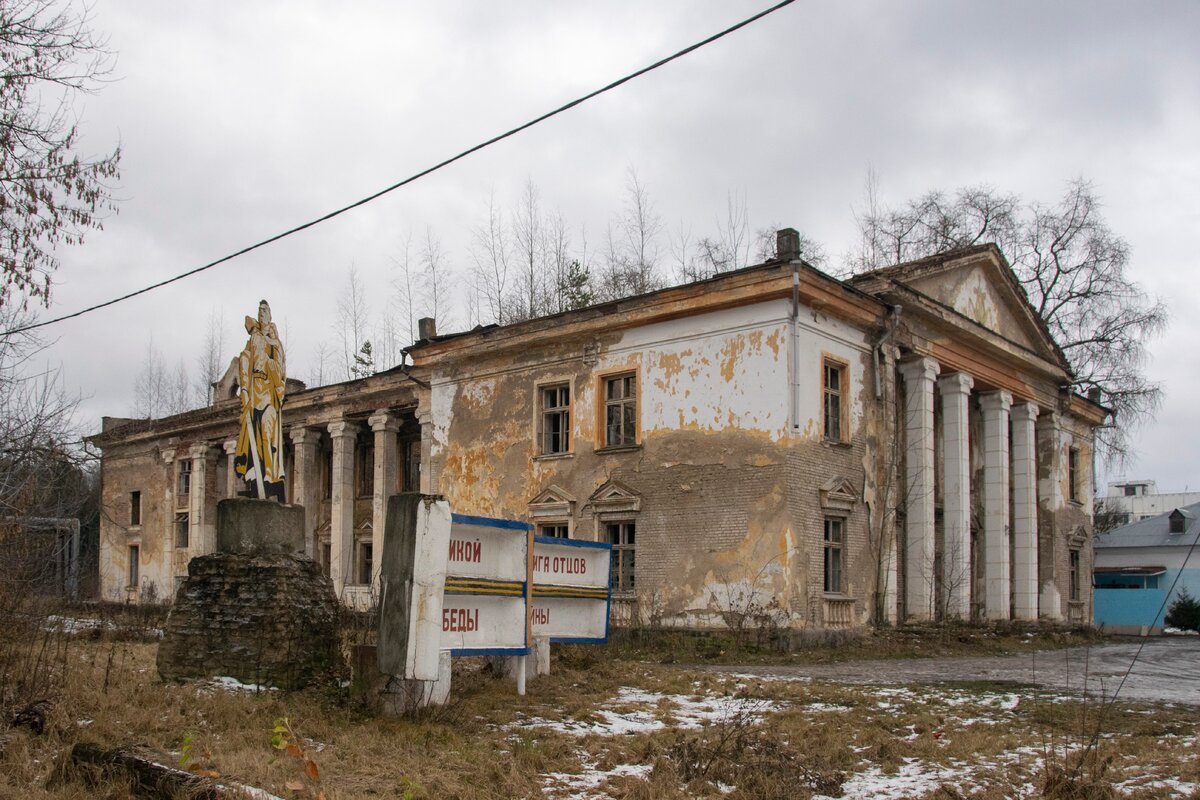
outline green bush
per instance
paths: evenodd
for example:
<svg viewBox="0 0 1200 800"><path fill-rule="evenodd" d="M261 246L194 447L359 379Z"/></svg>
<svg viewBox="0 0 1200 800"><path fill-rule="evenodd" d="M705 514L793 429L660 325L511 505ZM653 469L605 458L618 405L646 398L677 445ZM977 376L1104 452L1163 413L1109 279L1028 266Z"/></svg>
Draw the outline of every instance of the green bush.
<svg viewBox="0 0 1200 800"><path fill-rule="evenodd" d="M1191 596L1185 588L1181 588L1165 617L1166 626L1187 630L1200 632L1200 602Z"/></svg>

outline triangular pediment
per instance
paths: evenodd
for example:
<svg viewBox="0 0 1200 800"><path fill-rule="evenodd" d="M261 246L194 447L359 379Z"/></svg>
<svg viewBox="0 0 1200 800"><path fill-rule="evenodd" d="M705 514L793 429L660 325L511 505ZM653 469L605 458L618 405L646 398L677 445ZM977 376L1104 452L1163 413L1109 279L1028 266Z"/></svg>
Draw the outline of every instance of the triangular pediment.
<svg viewBox="0 0 1200 800"><path fill-rule="evenodd" d="M609 480L598 488L591 496L588 504L598 511L640 511L641 495L626 485L616 480Z"/></svg>
<svg viewBox="0 0 1200 800"><path fill-rule="evenodd" d="M827 510L851 511L858 500L858 495L851 481L844 477L836 476L826 481L818 490L821 507Z"/></svg>
<svg viewBox="0 0 1200 800"><path fill-rule="evenodd" d="M994 245L984 245L886 268L855 277L851 282L873 293L882 289L887 282L900 285L915 292L958 317L963 318L1024 349L1065 367L1066 362L1047 329L1029 302L1024 290L1001 251Z"/></svg>
<svg viewBox="0 0 1200 800"><path fill-rule="evenodd" d="M575 502L575 497L557 485L550 485L533 498L528 505L531 517L538 518L558 518L572 515Z"/></svg>

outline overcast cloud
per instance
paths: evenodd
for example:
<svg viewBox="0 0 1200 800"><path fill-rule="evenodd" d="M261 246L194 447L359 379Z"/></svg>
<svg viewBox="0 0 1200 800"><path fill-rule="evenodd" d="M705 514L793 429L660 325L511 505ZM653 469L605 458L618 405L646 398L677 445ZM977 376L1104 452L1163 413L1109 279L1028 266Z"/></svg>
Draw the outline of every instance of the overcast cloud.
<svg viewBox="0 0 1200 800"><path fill-rule="evenodd" d="M405 237L435 230L460 281L468 280L470 229L483 221L489 193L510 206L528 178L538 186L545 210L561 211L578 246L599 249L607 223L620 206L627 169L634 166L669 229L684 224L696 237L713 231L730 192L745 194L753 227L791 225L822 243L836 268L855 238L854 218L869 167L879 175L882 200L895 204L930 189L982 183L1052 204L1076 175L1094 181L1110 226L1132 244L1134 277L1172 307L1171 329L1153 345L1150 373L1167 387L1166 406L1138 439L1138 457L1128 474L1157 479L1160 490L1200 489L1200 430L1194 409L1200 386L1196 273L1191 260L1200 207L1200 6L1192 2L1140 4L1108 3L799 2L738 33L571 112L318 228L144 297L56 326L51 356L85 397L81 417L95 430L100 416L132 413L134 380L151 337L170 363L198 358L210 312L224 310L230 359L243 337L239 322L265 296L286 328L290 373L306 379L318 343L332 339L336 300L354 264L370 288L371 313L379 314L391 293L392 262ZM81 105L87 147L101 153L120 140L123 150L120 211L83 247L63 252L51 313L64 313L176 274L364 196L760 10L759 2L449 3L173 3L96 0L95 23L119 57L113 82ZM468 316L461 306L450 317L461 326Z"/></svg>

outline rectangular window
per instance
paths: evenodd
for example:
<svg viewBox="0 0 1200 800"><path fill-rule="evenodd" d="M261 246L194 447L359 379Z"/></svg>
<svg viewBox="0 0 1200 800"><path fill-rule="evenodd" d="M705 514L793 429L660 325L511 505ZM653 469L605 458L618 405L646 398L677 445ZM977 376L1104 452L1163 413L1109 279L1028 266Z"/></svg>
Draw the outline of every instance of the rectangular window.
<svg viewBox="0 0 1200 800"><path fill-rule="evenodd" d="M540 387L539 391L541 398L539 424L540 455L570 453L570 387L566 384Z"/></svg>
<svg viewBox="0 0 1200 800"><path fill-rule="evenodd" d="M355 570L356 584L366 585L371 583L373 572L373 541L364 539L356 541Z"/></svg>
<svg viewBox="0 0 1200 800"><path fill-rule="evenodd" d="M1128 485L1124 487L1124 496L1137 496L1137 487L1132 485Z"/></svg>
<svg viewBox="0 0 1200 800"><path fill-rule="evenodd" d="M420 470L421 444L419 440L402 442L402 450L404 454L404 465L401 490L405 492L418 492L420 488Z"/></svg>
<svg viewBox="0 0 1200 800"><path fill-rule="evenodd" d="M1079 486L1080 470L1080 452L1078 448L1074 447L1068 447L1068 488L1069 500L1079 502L1081 495Z"/></svg>
<svg viewBox="0 0 1200 800"><path fill-rule="evenodd" d="M1080 550L1076 549L1069 549L1069 600L1074 602L1081 600L1080 571Z"/></svg>
<svg viewBox="0 0 1200 800"><path fill-rule="evenodd" d="M130 494L130 504L129 523L131 527L141 526L141 498L140 491L132 491Z"/></svg>
<svg viewBox="0 0 1200 800"><path fill-rule="evenodd" d="M140 545L129 545L128 550L128 588L136 588L139 584L139 557Z"/></svg>
<svg viewBox="0 0 1200 800"><path fill-rule="evenodd" d="M331 543L328 539L318 542L319 563L323 574L326 578L330 578L331 574Z"/></svg>
<svg viewBox="0 0 1200 800"><path fill-rule="evenodd" d="M327 450L322 453L321 463L323 499L330 500L332 496L333 477L332 472L332 450Z"/></svg>
<svg viewBox="0 0 1200 800"><path fill-rule="evenodd" d="M838 442L843 441L843 411L846 386L846 365L825 358L823 362L823 435L826 440Z"/></svg>
<svg viewBox="0 0 1200 800"><path fill-rule="evenodd" d="M633 373L604 379L605 395L605 447L631 446L636 444L637 434L636 378Z"/></svg>
<svg viewBox="0 0 1200 800"><path fill-rule="evenodd" d="M561 538L569 538L569 526L565 523L540 523L537 529L537 535L546 537Z"/></svg>
<svg viewBox="0 0 1200 800"><path fill-rule="evenodd" d="M192 464L191 460L183 460L178 463L177 495L181 498L188 496L190 492L190 487L192 468Z"/></svg>
<svg viewBox="0 0 1200 800"><path fill-rule="evenodd" d="M189 547L190 537L190 527L189 514L186 512L180 512L175 514L175 547L182 549Z"/></svg>
<svg viewBox="0 0 1200 800"><path fill-rule="evenodd" d="M374 492L374 446L373 442L368 443L360 440L355 450L355 485L357 497L372 497Z"/></svg>
<svg viewBox="0 0 1200 800"><path fill-rule="evenodd" d="M606 524L607 541L612 545L611 585L614 592L632 592L635 588L635 524L632 520L623 522L611 522Z"/></svg>
<svg viewBox="0 0 1200 800"><path fill-rule="evenodd" d="M844 520L837 518L826 518L824 522L824 592L829 593L844 593L843 573L844 560Z"/></svg>

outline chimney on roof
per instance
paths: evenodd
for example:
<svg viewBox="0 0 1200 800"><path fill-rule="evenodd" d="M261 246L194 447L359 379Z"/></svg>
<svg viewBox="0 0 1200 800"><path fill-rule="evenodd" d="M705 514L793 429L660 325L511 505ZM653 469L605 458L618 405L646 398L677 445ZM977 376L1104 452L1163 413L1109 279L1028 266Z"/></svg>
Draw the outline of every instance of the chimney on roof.
<svg viewBox="0 0 1200 800"><path fill-rule="evenodd" d="M419 338L423 340L430 340L436 337L437 334L435 318L429 317L425 317L418 320L418 330Z"/></svg>
<svg viewBox="0 0 1200 800"><path fill-rule="evenodd" d="M1088 400L1099 405L1102 395L1101 388L1093 386L1088 389L1086 395Z"/></svg>
<svg viewBox="0 0 1200 800"><path fill-rule="evenodd" d="M800 236L798 231L793 228L785 228L777 231L776 238L776 253L775 258L781 260L791 260L800 258Z"/></svg>

